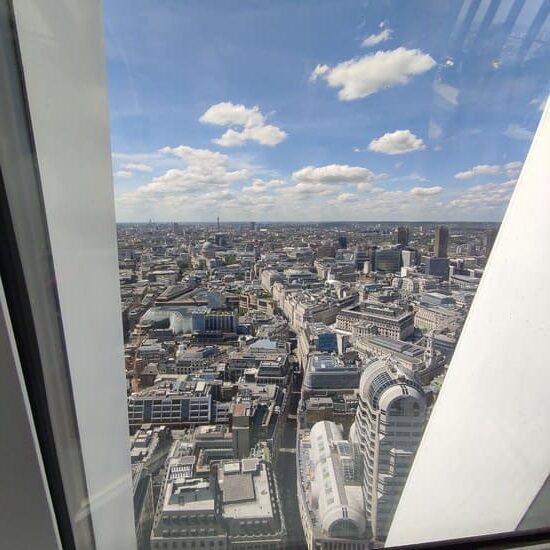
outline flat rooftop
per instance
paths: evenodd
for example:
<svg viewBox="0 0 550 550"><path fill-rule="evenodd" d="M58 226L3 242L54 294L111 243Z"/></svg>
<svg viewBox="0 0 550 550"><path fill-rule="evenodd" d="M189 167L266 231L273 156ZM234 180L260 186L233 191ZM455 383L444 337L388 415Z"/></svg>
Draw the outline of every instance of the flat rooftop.
<svg viewBox="0 0 550 550"><path fill-rule="evenodd" d="M241 520L246 519L260 519L271 520L274 516L274 511L272 506L268 472L265 464L260 462L256 459L248 459L248 461L236 462L239 466L239 472L232 473L218 472L224 481L219 483L223 488L223 517ZM251 465L251 460L255 460L256 466L254 470Z"/></svg>

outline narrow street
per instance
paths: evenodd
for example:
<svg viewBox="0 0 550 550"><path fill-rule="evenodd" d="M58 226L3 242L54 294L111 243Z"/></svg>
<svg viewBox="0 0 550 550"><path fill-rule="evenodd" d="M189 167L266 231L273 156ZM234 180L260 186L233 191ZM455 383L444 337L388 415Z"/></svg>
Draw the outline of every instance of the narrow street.
<svg viewBox="0 0 550 550"><path fill-rule="evenodd" d="M296 415L300 394L300 377L295 377L299 379L293 385L291 391L288 415L283 430L276 470L288 535L287 542L287 549L307 549L304 537L299 513L297 497L296 450Z"/></svg>

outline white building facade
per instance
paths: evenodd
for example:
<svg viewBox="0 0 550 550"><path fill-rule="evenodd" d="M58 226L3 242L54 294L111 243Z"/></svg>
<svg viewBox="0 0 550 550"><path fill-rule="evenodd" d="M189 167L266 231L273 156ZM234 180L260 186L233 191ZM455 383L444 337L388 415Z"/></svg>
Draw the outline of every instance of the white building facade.
<svg viewBox="0 0 550 550"><path fill-rule="evenodd" d="M366 515L371 527L373 539L377 541L384 541L387 535L402 491L408 475L423 432L426 415L426 399L419 383L412 372L404 367L396 360L389 356L371 363L362 374L359 392L359 405L356 415L356 419L350 430L350 441L360 449L362 464L363 495L365 500Z"/></svg>

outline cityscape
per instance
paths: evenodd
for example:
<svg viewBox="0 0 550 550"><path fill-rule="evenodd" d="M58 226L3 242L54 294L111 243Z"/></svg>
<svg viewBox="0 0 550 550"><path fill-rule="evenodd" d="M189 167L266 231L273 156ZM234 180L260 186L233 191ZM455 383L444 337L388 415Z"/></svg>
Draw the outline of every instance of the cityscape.
<svg viewBox="0 0 550 550"><path fill-rule="evenodd" d="M550 0L274 0L68 0L61 2L0 0L0 112L0 235L0 343L2 371L2 541L1 549L156 550L397 550L550 547L550 438L548 346L550 295L545 284L549 265L534 258L545 248L550 227Z"/></svg>
<svg viewBox="0 0 550 550"><path fill-rule="evenodd" d="M119 1L105 3L106 44L113 187L116 214L125 370L136 532L140 549L247 549L370 550L407 542L418 524L415 511L422 509L423 488L433 482L429 468L414 499L408 497L429 440L437 440L450 417L463 419L462 393L443 423L439 411L447 405L445 378L510 201L518 196L528 165L528 153L548 98L549 3L513 1L335 2L329 0L154 3ZM440 540L463 534L495 532L520 524L516 516L508 521L437 534ZM461 369L465 394L474 383L458 363L461 345L448 378ZM400 521L405 505L414 518ZM496 420L491 432L501 433Z"/></svg>
<svg viewBox="0 0 550 550"><path fill-rule="evenodd" d="M496 237L498 223L394 223L390 222L276 223L229 223L218 219L212 223L150 223L118 225L119 266L136 530L139 549L181 548L293 548L355 550L383 547L402 491Z"/></svg>

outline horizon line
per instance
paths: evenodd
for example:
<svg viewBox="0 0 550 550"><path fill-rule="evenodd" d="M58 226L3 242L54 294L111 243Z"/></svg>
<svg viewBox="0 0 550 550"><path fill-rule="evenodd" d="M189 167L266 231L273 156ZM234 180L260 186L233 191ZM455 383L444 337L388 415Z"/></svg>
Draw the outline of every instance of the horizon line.
<svg viewBox="0 0 550 550"><path fill-rule="evenodd" d="M369 221L353 220L318 220L304 221L292 220L282 221L264 220L258 221L254 220L240 221L231 221L219 221L220 225L227 224L249 224L253 223L260 224L298 224L302 225L313 224L413 224L417 225L424 224L499 224L503 221L480 220L482 221L462 220L457 221L443 220L430 220L414 221L392 220L373 220ZM211 221L188 221L166 220L160 221L150 220L142 221L116 221L116 224L168 224L172 223L187 224L201 224L216 225L219 223L215 220Z"/></svg>

